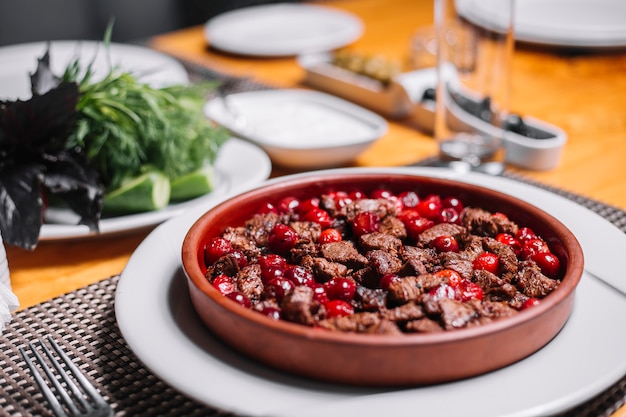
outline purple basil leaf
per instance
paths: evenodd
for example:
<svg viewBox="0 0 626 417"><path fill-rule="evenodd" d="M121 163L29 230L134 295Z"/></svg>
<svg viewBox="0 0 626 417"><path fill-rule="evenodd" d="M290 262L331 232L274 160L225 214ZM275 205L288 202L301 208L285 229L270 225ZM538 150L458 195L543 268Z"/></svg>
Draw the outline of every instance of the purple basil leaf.
<svg viewBox="0 0 626 417"><path fill-rule="evenodd" d="M49 54L50 44L48 43L44 56L38 59L38 64L35 73L31 74L31 91L33 96L42 95L55 88L61 83L61 79L52 72L50 68L50 56Z"/></svg>
<svg viewBox="0 0 626 417"><path fill-rule="evenodd" d="M31 250L35 248L37 244L42 223L42 210L43 204L41 196L41 183L43 176L44 165L35 164L26 164L22 165L15 165L0 171L0 230L4 242L10 245L16 246Z"/></svg>
<svg viewBox="0 0 626 417"><path fill-rule="evenodd" d="M52 156L46 154L45 161L47 167L42 184L48 192L66 204L70 209L81 217L80 223L88 226L90 230L97 231L102 207L104 188L101 184L97 172L79 155L67 152L63 152Z"/></svg>
<svg viewBox="0 0 626 417"><path fill-rule="evenodd" d="M77 114L76 107L79 96L78 84L73 83L63 83L58 87L40 96L35 96L27 101L14 101L0 102L0 130L4 133L0 136L1 144L11 141L15 145L36 153L53 152L63 149L68 135L74 125Z"/></svg>

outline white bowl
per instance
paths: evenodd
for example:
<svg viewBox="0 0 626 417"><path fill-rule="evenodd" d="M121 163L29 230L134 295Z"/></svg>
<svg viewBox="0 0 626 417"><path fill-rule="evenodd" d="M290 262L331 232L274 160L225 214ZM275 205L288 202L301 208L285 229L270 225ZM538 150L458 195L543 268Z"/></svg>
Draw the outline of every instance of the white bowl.
<svg viewBox="0 0 626 417"><path fill-rule="evenodd" d="M387 122L381 116L345 100L321 92L296 89L281 89L249 92L232 94L223 99L219 97L209 101L205 107L205 113L209 119L228 128L236 135L246 139L262 147L276 164L288 168L304 168L309 169L334 167L348 164L386 132L388 128Z"/></svg>

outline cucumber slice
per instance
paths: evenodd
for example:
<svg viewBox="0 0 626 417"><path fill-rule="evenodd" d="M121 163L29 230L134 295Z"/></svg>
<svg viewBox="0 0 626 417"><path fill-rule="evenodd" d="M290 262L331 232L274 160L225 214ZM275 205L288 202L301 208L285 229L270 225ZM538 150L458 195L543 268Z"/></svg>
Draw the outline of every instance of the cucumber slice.
<svg viewBox="0 0 626 417"><path fill-rule="evenodd" d="M123 213L142 212L158 210L163 208L169 203L171 190L169 179L164 174L155 171L151 171L124 182L119 188L106 194L104 198L103 211L109 213Z"/></svg>
<svg viewBox="0 0 626 417"><path fill-rule="evenodd" d="M171 199L177 201L186 200L206 194L213 190L214 186L214 172L212 166L207 166L188 174L186 174L171 181Z"/></svg>

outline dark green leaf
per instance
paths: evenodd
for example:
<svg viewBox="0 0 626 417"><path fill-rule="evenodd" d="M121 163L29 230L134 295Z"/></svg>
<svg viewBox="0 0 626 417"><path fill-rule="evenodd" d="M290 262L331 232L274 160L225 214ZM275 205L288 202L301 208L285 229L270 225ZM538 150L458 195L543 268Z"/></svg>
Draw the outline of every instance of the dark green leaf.
<svg viewBox="0 0 626 417"><path fill-rule="evenodd" d="M48 192L64 203L73 211L81 217L80 224L85 224L93 231L98 231L98 223L101 215L104 189L99 180L97 172L79 155L68 152L64 152L53 156L46 155L45 160L47 168L43 181L43 185Z"/></svg>
<svg viewBox="0 0 626 417"><path fill-rule="evenodd" d="M15 145L38 153L55 151L64 148L67 136L73 127L76 119L76 106L78 99L78 86L74 83L64 83L42 95L34 97L26 101L0 102L0 129L3 133L2 137L2 143L9 141Z"/></svg>
<svg viewBox="0 0 626 417"><path fill-rule="evenodd" d="M0 172L0 230L4 243L32 250L37 244L42 223L42 212L41 183L43 176L44 165L28 164L26 165L15 165L10 169L6 169Z"/></svg>

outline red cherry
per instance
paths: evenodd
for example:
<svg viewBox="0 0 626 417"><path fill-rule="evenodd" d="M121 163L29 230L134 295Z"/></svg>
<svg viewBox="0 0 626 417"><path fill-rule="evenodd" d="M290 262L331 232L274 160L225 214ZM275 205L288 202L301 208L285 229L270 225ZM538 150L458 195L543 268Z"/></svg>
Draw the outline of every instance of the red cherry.
<svg viewBox="0 0 626 417"><path fill-rule="evenodd" d="M333 228L329 228L322 231L318 239L318 242L323 244L325 243L329 243L342 241L343 238L341 232L338 230Z"/></svg>
<svg viewBox="0 0 626 417"><path fill-rule="evenodd" d="M412 218L404 222L405 227L407 231L408 236L413 239L417 239L420 234L429 229L435 225L434 221L428 219L424 217L418 217Z"/></svg>
<svg viewBox="0 0 626 417"><path fill-rule="evenodd" d="M267 283L274 278L283 276L285 271L287 267L287 261L282 256L275 254L267 254L259 257L257 261L261 268L261 278L263 283Z"/></svg>
<svg viewBox="0 0 626 417"><path fill-rule="evenodd" d="M399 194L398 193L398 198L402 204L404 208L415 208L419 202L420 200L418 194L413 191L406 191Z"/></svg>
<svg viewBox="0 0 626 417"><path fill-rule="evenodd" d="M430 195L418 203L416 207L421 216L425 217L433 221L442 210L442 204L439 196Z"/></svg>
<svg viewBox="0 0 626 417"><path fill-rule="evenodd" d="M208 242L205 247L204 253L205 263L208 265L212 265L221 257L233 251L233 247L229 241L221 237L213 237Z"/></svg>
<svg viewBox="0 0 626 417"><path fill-rule="evenodd" d="M312 287L315 282L314 275L306 268L302 266L298 265L289 265L284 272L284 278L288 279L297 286L303 285L304 286Z"/></svg>
<svg viewBox="0 0 626 417"><path fill-rule="evenodd" d="M272 319L276 320L280 320L281 318L281 310L278 308L274 307L270 307L268 306L259 311L262 314Z"/></svg>
<svg viewBox="0 0 626 417"><path fill-rule="evenodd" d="M387 189L380 188L374 190L370 193L370 197L373 199L389 199L395 196L391 191Z"/></svg>
<svg viewBox="0 0 626 417"><path fill-rule="evenodd" d="M214 277L212 284L221 294L226 295L236 290L237 288L233 278L226 275L221 274Z"/></svg>
<svg viewBox="0 0 626 417"><path fill-rule="evenodd" d="M328 301L328 296L326 292L326 290L323 284L315 282L312 286L313 290L313 300L322 303L324 303Z"/></svg>
<svg viewBox="0 0 626 417"><path fill-rule="evenodd" d="M443 283L431 289L428 293L436 300L444 298L454 299L465 302L471 299L476 299L481 300L484 296L482 288L478 285L466 279L461 279L456 286Z"/></svg>
<svg viewBox="0 0 626 417"><path fill-rule="evenodd" d="M496 236L496 240L502 243L511 247L516 255L520 255L522 245L521 245L520 241L513 236L513 235L506 233L501 233L497 235Z"/></svg>
<svg viewBox="0 0 626 417"><path fill-rule="evenodd" d="M387 290L389 290L390 287L392 283L400 281L401 279L398 275L389 273L383 275L380 280L379 283L380 288Z"/></svg>
<svg viewBox="0 0 626 417"><path fill-rule="evenodd" d="M521 250L520 254L523 259L529 259L533 255L539 253L544 253L551 252L546 242L539 238L533 238L535 239L530 239L524 242Z"/></svg>
<svg viewBox="0 0 626 417"><path fill-rule="evenodd" d="M433 239L430 244L433 248L440 252L459 252L459 245L455 237L447 235L442 235L444 236L439 236Z"/></svg>
<svg viewBox="0 0 626 417"><path fill-rule="evenodd" d="M328 296L328 298L332 300L337 299L348 301L352 299L356 291L356 283L352 279L344 277L335 277L324 283L324 287Z"/></svg>
<svg viewBox="0 0 626 417"><path fill-rule="evenodd" d="M463 203L457 198L455 197L446 197L446 198L442 200L442 206L445 208L451 208L455 209L457 213L461 213L464 207Z"/></svg>
<svg viewBox="0 0 626 417"><path fill-rule="evenodd" d="M481 253L474 259L473 264L474 269L481 270L485 270L494 274L499 274L499 260L498 256L492 253L486 252Z"/></svg>
<svg viewBox="0 0 626 417"><path fill-rule="evenodd" d="M356 215L352 223L352 231L356 236L360 236L378 231L380 228L380 221L379 217L375 214L370 212L363 212Z"/></svg>
<svg viewBox="0 0 626 417"><path fill-rule="evenodd" d="M515 236L521 244L523 244L527 241L531 239L535 239L538 237L537 236L533 230L527 227L522 227L518 229L518 231Z"/></svg>
<svg viewBox="0 0 626 417"><path fill-rule="evenodd" d="M285 295L292 291L295 285L289 280L283 277L276 277L268 282L265 286L265 292L267 297L276 299L276 301L280 303L283 299Z"/></svg>
<svg viewBox="0 0 626 417"><path fill-rule="evenodd" d="M448 207L444 207L441 211L436 217L435 220L436 223L460 223L460 216L456 209Z"/></svg>
<svg viewBox="0 0 626 417"><path fill-rule="evenodd" d="M559 276L560 270L561 268L559 258L551 252L541 252L530 255L530 259L536 263L540 268L543 274L551 278L555 278Z"/></svg>
<svg viewBox="0 0 626 417"><path fill-rule="evenodd" d="M441 284L434 287L429 290L429 295L431 295L434 300L439 300L444 298L455 299L455 293L456 295L455 289L451 286L447 284Z"/></svg>
<svg viewBox="0 0 626 417"><path fill-rule="evenodd" d="M347 192L343 191L333 191L328 193L328 195L335 203L338 207L343 207L348 204L352 202L352 200Z"/></svg>
<svg viewBox="0 0 626 417"><path fill-rule="evenodd" d="M262 269L267 268L271 266L281 267L285 269L287 265L287 262L285 258L279 255L275 254L268 254L260 256L257 260L257 262L261 267Z"/></svg>
<svg viewBox="0 0 626 417"><path fill-rule="evenodd" d="M312 222L318 223L322 228L326 228L332 225L333 221L329 213L324 210L320 208L313 208L308 211L303 215L302 220Z"/></svg>
<svg viewBox="0 0 626 417"><path fill-rule="evenodd" d="M418 211L414 208L406 208L400 212L397 216L399 220L400 220L406 225L407 222L413 219L420 218L421 216Z"/></svg>
<svg viewBox="0 0 626 417"><path fill-rule="evenodd" d="M292 196L288 196L283 198L278 202L277 207L278 212L287 214L295 212L300 204L300 201L296 197Z"/></svg>
<svg viewBox="0 0 626 417"><path fill-rule="evenodd" d="M367 198L367 196L363 191L359 190L354 190L348 193L349 197L352 201L354 201Z"/></svg>
<svg viewBox="0 0 626 417"><path fill-rule="evenodd" d="M531 307L536 306L540 304L540 300L537 298L532 297L527 299L522 303L520 310L524 310Z"/></svg>
<svg viewBox="0 0 626 417"><path fill-rule="evenodd" d="M326 315L328 318L344 316L348 316L354 313L354 308L347 302L343 300L330 300L324 303L326 311Z"/></svg>
<svg viewBox="0 0 626 417"><path fill-rule="evenodd" d="M264 268L261 268L261 281L265 284L272 280L276 278L283 277L285 272L285 267L277 266L268 266Z"/></svg>
<svg viewBox="0 0 626 417"><path fill-rule="evenodd" d="M457 272L453 270L449 269L444 269L431 274L438 279L446 280L446 283L452 287L458 287L462 279L461 275Z"/></svg>
<svg viewBox="0 0 626 417"><path fill-rule="evenodd" d="M250 307L250 302L248 298L242 293L237 291L233 291L233 292L226 294L225 296L245 307L248 308Z"/></svg>
<svg viewBox="0 0 626 417"><path fill-rule="evenodd" d="M287 225L281 223L277 223L274 227L270 233L268 239L268 245L270 249L278 253L287 253L292 248L293 248L299 238L295 230Z"/></svg>
<svg viewBox="0 0 626 417"><path fill-rule="evenodd" d="M464 278L456 289L456 299L464 302L473 299L482 300L484 295L482 287L475 283Z"/></svg>
<svg viewBox="0 0 626 417"><path fill-rule="evenodd" d="M259 214L278 213L278 209L272 204L268 202L267 202L261 206L257 211Z"/></svg>
<svg viewBox="0 0 626 417"><path fill-rule="evenodd" d="M299 206L298 207L298 211L300 214L304 214L315 208L319 208L320 200L320 199L315 197L300 202Z"/></svg>

